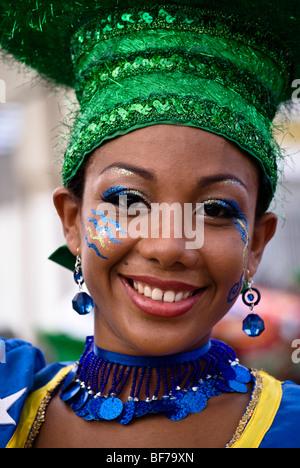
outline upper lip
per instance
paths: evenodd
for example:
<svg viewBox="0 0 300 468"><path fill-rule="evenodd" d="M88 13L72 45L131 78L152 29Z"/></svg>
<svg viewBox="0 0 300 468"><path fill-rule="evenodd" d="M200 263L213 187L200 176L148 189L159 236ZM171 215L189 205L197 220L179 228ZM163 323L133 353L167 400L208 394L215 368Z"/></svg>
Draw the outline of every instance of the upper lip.
<svg viewBox="0 0 300 468"><path fill-rule="evenodd" d="M182 282L173 280L164 280L154 277L142 275L124 275L125 278L130 279L134 281L141 282L145 283L151 286L159 288L163 290L194 291L201 288L200 286L196 286Z"/></svg>

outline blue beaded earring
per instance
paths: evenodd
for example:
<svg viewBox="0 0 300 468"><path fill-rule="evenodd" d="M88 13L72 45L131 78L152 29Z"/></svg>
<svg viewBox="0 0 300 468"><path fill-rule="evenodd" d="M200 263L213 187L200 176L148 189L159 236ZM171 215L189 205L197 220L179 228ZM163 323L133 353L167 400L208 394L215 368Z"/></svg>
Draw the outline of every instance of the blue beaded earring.
<svg viewBox="0 0 300 468"><path fill-rule="evenodd" d="M73 299L72 304L74 310L80 315L86 315L93 311L94 303L91 297L87 293L82 291L82 286L84 282L81 265L81 256L77 255L75 266L74 277L75 282L79 285L79 291Z"/></svg>
<svg viewBox="0 0 300 468"><path fill-rule="evenodd" d="M260 291L256 288L252 287L253 283L253 279L251 277L248 282L248 286L245 290L242 295L242 299L245 305L250 306L251 313L244 319L243 324L243 330L247 336L252 337L256 337L260 336L265 329L264 321L260 316L254 313L254 307L260 302L261 296Z"/></svg>

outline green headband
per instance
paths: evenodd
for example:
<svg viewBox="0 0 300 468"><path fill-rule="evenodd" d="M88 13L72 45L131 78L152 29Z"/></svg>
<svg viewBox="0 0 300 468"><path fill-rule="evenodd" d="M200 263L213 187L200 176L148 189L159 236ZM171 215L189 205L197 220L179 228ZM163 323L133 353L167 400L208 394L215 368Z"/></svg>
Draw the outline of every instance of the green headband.
<svg viewBox="0 0 300 468"><path fill-rule="evenodd" d="M63 168L63 182L65 186L76 176L85 157L105 141L136 129L160 123L191 126L207 130L223 136L234 142L255 158L263 171L266 197L268 204L274 195L278 178L277 163L282 154L274 139L272 122L279 105L290 98L293 73L300 71L296 56L300 51L300 23L298 13L298 0L238 0L229 0L225 3L220 0L166 0L162 6L153 1L131 0L103 0L100 5L97 0L42 1L18 0L11 6L9 0L0 0L2 33L0 44L18 58L57 82L74 87L80 107L65 156Z"/></svg>

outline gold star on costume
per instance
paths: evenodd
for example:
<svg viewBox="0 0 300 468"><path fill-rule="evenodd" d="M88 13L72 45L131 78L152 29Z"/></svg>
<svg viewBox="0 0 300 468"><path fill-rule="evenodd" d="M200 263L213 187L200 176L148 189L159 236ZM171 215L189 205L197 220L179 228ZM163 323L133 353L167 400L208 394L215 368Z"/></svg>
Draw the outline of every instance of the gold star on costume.
<svg viewBox="0 0 300 468"><path fill-rule="evenodd" d="M16 423L11 416L7 412L20 397L26 392L27 388L24 388L24 389L16 393L2 399L0 399L0 425L16 425Z"/></svg>

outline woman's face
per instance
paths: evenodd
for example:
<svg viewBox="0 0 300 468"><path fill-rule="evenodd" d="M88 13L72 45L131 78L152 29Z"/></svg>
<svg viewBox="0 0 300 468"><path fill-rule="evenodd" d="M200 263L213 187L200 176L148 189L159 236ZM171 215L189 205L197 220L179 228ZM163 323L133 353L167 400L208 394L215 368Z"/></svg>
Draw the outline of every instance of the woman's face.
<svg viewBox="0 0 300 468"><path fill-rule="evenodd" d="M117 352L132 354L168 354L193 349L206 343L213 327L229 310L238 296L245 278L255 273L265 245L275 231L276 223L274 215L268 214L256 223L255 216L258 188L258 176L256 166L236 145L212 133L189 127L158 125L138 130L108 142L94 152L87 168L83 198L71 230L61 214L68 209L59 209L65 228L67 243L75 255L78 247L81 255L85 282L95 304L95 341L98 346ZM156 234L151 236L150 229L145 231L146 221L150 227L154 203L167 207L175 203L178 210L182 209L182 237L176 234L173 225L175 215L171 216L171 227L166 236L162 234L163 215L155 222ZM201 235L201 221L204 221L204 243L193 248L188 247L187 229L199 226ZM142 211L127 211L134 203L142 203ZM59 190L54 198L67 200L63 206L70 204L72 197L60 197ZM184 222L184 204L189 204L189 215ZM143 225L144 235L138 235ZM203 204L201 210L196 204ZM104 210L111 206L109 213Z"/></svg>

